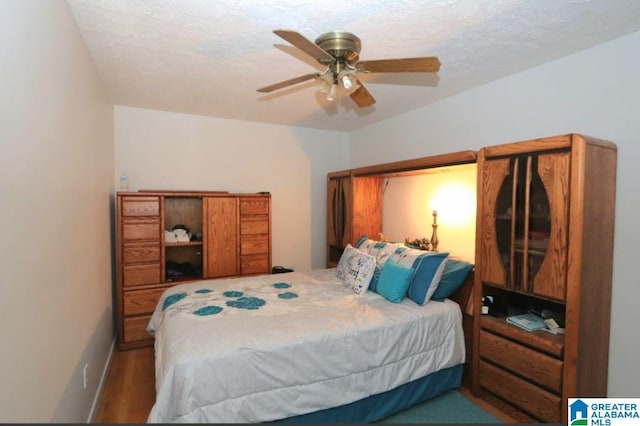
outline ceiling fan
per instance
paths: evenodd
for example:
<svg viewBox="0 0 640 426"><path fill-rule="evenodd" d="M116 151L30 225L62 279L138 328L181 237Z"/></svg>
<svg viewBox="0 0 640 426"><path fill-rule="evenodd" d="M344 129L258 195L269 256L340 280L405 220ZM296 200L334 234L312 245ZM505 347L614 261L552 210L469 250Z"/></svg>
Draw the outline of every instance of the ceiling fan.
<svg viewBox="0 0 640 426"><path fill-rule="evenodd" d="M315 79L316 83L327 96L327 100L334 100L337 94L338 86L342 87L355 103L362 108L373 105L376 101L355 75L359 73L433 72L438 72L440 68L440 60L436 57L422 57L395 59L360 61L359 56L362 41L356 36L348 32L330 32L322 34L313 42L298 32L280 29L272 31L277 35L317 60L321 64L326 66L325 71L307 74L257 89L258 92L267 93L309 80Z"/></svg>

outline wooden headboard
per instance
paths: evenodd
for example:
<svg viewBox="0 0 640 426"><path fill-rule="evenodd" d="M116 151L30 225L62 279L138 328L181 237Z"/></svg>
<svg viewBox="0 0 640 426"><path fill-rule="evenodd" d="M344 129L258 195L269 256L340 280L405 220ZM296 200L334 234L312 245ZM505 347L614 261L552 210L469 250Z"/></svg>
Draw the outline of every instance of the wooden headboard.
<svg viewBox="0 0 640 426"><path fill-rule="evenodd" d="M450 299L458 303L461 307L463 313L470 316L473 314L473 299L474 301L473 293L474 271L473 269L468 275L461 287L456 290L450 297Z"/></svg>
<svg viewBox="0 0 640 426"><path fill-rule="evenodd" d="M464 338L465 342L466 360L463 375L463 382L468 388L471 384L472 368L471 361L473 358L473 349L474 345L473 332L473 323L474 281L474 269L467 277L461 287L452 294L449 298L460 305L462 312Z"/></svg>

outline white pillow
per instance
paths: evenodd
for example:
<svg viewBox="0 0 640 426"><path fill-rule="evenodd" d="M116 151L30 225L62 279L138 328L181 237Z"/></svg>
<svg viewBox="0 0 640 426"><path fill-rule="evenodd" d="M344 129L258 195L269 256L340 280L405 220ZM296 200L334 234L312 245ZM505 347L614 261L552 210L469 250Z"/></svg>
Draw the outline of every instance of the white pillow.
<svg viewBox="0 0 640 426"><path fill-rule="evenodd" d="M349 287L357 294L364 294L367 290L373 276L376 264L376 260L374 256L359 250L348 244L347 244L337 266L337 277L343 279L345 286Z"/></svg>
<svg viewBox="0 0 640 426"><path fill-rule="evenodd" d="M375 257L376 261L376 265L373 277L370 282L369 289L377 293L377 283L381 275L382 270L387 260L395 253L397 249L403 247L403 243L397 243L378 241L367 238L362 236L356 245L357 249Z"/></svg>
<svg viewBox="0 0 640 426"><path fill-rule="evenodd" d="M403 247L403 243L398 243L378 241L362 237L358 242L356 246L359 250L369 254L376 258L377 267L381 270L386 261L394 254L397 248Z"/></svg>

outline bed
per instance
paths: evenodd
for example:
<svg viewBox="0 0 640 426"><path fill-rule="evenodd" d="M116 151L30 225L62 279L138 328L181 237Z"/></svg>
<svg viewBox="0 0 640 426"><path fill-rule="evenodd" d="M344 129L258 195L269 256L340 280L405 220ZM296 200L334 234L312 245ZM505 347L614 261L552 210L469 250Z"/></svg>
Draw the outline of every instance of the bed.
<svg viewBox="0 0 640 426"><path fill-rule="evenodd" d="M460 385L465 355L461 306L448 298L440 301L432 300L422 306L407 298L395 304L375 291L357 291L333 268L301 272L199 281L174 286L164 292L146 329L155 337L156 382L156 400L147 422L172 422L245 423L278 421L313 422L369 422L377 420Z"/></svg>

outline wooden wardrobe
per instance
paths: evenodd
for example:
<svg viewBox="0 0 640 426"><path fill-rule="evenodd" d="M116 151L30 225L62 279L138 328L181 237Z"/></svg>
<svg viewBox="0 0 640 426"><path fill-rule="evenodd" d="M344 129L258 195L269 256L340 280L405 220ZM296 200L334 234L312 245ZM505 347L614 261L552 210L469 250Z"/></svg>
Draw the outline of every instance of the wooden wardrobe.
<svg viewBox="0 0 640 426"><path fill-rule="evenodd" d="M617 150L614 143L577 134L559 136L511 143L483 148L478 155L478 196L476 249L473 378L473 392L498 406L521 422L566 423L568 397L606 397L610 322ZM543 330L531 332L510 324L505 318L529 312L555 319L564 330L564 334L552 334ZM483 315L481 309L483 296L491 299L488 313Z"/></svg>

